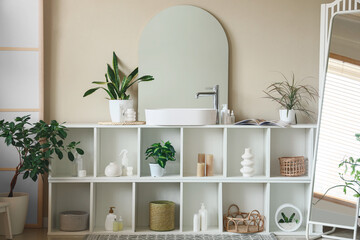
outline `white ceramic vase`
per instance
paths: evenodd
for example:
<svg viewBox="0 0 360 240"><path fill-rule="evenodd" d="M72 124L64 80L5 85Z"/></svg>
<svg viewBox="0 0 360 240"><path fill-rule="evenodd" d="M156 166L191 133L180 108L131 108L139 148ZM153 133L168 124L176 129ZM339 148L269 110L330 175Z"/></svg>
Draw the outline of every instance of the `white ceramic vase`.
<svg viewBox="0 0 360 240"><path fill-rule="evenodd" d="M296 111L294 110L281 109L279 110L280 120L282 121L289 124L296 124Z"/></svg>
<svg viewBox="0 0 360 240"><path fill-rule="evenodd" d="M106 166L105 171L105 176L110 177L116 177L121 176L122 172L121 166L118 164L114 162L111 162Z"/></svg>
<svg viewBox="0 0 360 240"><path fill-rule="evenodd" d="M252 177L254 174L254 170L253 166L254 164L253 157L254 157L252 153L250 148L245 148L245 153L242 155L243 161L241 161L241 165L243 166L240 170L240 171L243 175L243 177Z"/></svg>
<svg viewBox="0 0 360 240"><path fill-rule="evenodd" d="M21 234L23 232L28 210L29 195L28 193L24 193L16 192L15 194L14 192L14 197L7 197L9 193L1 193L0 196L0 202L6 202L10 203L9 208L11 224L12 234L15 235ZM4 224L0 223L0 235L4 235L5 233Z"/></svg>
<svg viewBox="0 0 360 240"><path fill-rule="evenodd" d="M113 122L125 122L125 112L128 108L129 109L133 108L133 100L109 100L109 109L112 123Z"/></svg>
<svg viewBox="0 0 360 240"><path fill-rule="evenodd" d="M162 168L159 164L155 163L149 163L151 175L153 177L162 177L165 173L166 172L164 168Z"/></svg>

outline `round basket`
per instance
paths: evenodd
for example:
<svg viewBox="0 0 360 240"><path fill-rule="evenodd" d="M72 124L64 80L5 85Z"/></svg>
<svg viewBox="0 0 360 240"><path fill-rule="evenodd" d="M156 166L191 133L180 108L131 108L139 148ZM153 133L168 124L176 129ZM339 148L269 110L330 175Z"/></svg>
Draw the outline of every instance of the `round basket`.
<svg viewBox="0 0 360 240"><path fill-rule="evenodd" d="M280 166L280 172L282 176L286 176L291 177L301 176L305 174L305 161L303 156L299 156L295 157L281 157L279 158Z"/></svg>
<svg viewBox="0 0 360 240"><path fill-rule="evenodd" d="M87 212L81 211L66 211L60 213L60 230L63 231L80 231L87 230L88 228L89 219L89 215Z"/></svg>
<svg viewBox="0 0 360 240"><path fill-rule="evenodd" d="M154 202L150 202L149 210L150 224L150 230L157 231L170 231L175 229L175 203L171 201L152 201Z"/></svg>
<svg viewBox="0 0 360 240"><path fill-rule="evenodd" d="M295 231L301 226L303 219L303 217L301 211L296 206L287 203L280 206L278 208L275 214L275 220L276 224L280 230L287 232L291 232ZM289 221L287 222L283 221L285 217Z"/></svg>

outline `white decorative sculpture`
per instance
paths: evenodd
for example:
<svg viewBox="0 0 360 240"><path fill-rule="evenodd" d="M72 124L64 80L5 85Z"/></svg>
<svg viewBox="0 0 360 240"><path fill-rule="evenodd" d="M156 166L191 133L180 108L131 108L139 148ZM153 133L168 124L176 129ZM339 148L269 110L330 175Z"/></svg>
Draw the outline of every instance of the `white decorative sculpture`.
<svg viewBox="0 0 360 240"><path fill-rule="evenodd" d="M254 164L253 157L254 157L252 153L250 148L245 148L245 153L242 155L243 161L241 161L241 165L243 166L240 170L240 171L243 175L243 177L252 177L254 174L254 170L253 166Z"/></svg>

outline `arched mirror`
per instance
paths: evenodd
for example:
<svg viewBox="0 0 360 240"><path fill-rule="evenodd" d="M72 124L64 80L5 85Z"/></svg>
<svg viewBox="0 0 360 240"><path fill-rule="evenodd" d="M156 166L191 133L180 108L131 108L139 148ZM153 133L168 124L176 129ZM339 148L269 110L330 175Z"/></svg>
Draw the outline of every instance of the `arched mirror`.
<svg viewBox="0 0 360 240"><path fill-rule="evenodd" d="M161 108L213 108L213 98L209 97L195 99L195 93L203 91L216 85L219 85L219 101L220 105L228 102L228 64L229 54L227 37L223 28L217 19L207 11L197 7L186 5L181 5L168 8L162 11L152 18L143 31L139 43L139 75L150 74L156 79L150 84L139 84L138 95L138 109L139 119L145 120L144 109Z"/></svg>
<svg viewBox="0 0 360 240"><path fill-rule="evenodd" d="M323 77L322 81L323 85L319 120L318 124L313 181L313 192L310 206L307 233L311 232L320 236L338 239L356 239L358 213L358 197L354 196L360 189L359 181L354 181L356 171L360 170L360 160L356 164L356 160L360 158L360 142L356 139L355 134L360 132L360 13L359 1L338 1L323 6L323 17L329 19L322 28L324 36L325 57L323 61ZM339 229L351 231L348 238L342 236ZM353 157L355 165L350 162Z"/></svg>

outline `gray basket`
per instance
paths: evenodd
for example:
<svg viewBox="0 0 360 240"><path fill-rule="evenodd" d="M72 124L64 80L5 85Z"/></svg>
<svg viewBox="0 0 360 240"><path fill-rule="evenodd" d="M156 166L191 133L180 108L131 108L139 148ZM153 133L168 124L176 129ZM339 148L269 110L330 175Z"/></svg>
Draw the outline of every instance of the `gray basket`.
<svg viewBox="0 0 360 240"><path fill-rule="evenodd" d="M63 231L80 231L87 230L89 225L89 215L87 212L81 211L66 211L60 213L60 230Z"/></svg>

